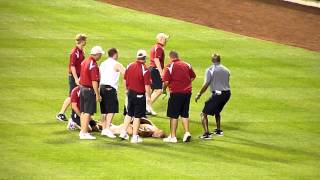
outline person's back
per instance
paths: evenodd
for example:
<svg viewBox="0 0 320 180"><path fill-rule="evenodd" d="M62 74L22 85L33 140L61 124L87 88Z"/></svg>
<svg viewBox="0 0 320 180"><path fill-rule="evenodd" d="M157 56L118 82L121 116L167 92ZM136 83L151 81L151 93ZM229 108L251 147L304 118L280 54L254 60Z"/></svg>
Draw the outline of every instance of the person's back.
<svg viewBox="0 0 320 180"><path fill-rule="evenodd" d="M218 90L219 91L225 91L230 90L230 86L229 82L230 72L226 67L220 64L215 64L213 65L207 69L206 74L206 81L209 82L210 80L210 88L211 92Z"/></svg>
<svg viewBox="0 0 320 180"><path fill-rule="evenodd" d="M108 59L101 63L100 68L100 72L101 76L100 85L109 85L116 89L117 91L118 87L118 83L120 75L120 72L116 72L114 69L114 68L118 62L112 58L108 58Z"/></svg>
<svg viewBox="0 0 320 180"><path fill-rule="evenodd" d="M169 55L171 63L166 66L163 77L164 85L163 91L165 91L167 86L169 86L170 92L170 96L168 101L167 114L170 119L170 127L171 133L168 137L163 139L164 142L176 143L177 141L176 135L177 123L179 117L181 117L183 124L185 132L183 138L183 142L189 142L191 139L191 135L189 131L189 110L191 94L192 90L192 86L191 82L195 79L196 76L190 64L187 63L180 60L177 52L171 51Z"/></svg>
<svg viewBox="0 0 320 180"><path fill-rule="evenodd" d="M188 93L192 91L192 85L191 87L192 78L196 77L191 69L191 65L181 60L178 59L173 61L167 66L167 70L168 70L170 74L169 83L170 92L175 93Z"/></svg>
<svg viewBox="0 0 320 180"><path fill-rule="evenodd" d="M142 63L138 61L136 61L128 65L125 76L126 82L126 84L129 90L132 90L139 93L144 93L145 91L144 87L145 88L143 83L140 83L145 81L144 78L145 73L148 71L147 67Z"/></svg>

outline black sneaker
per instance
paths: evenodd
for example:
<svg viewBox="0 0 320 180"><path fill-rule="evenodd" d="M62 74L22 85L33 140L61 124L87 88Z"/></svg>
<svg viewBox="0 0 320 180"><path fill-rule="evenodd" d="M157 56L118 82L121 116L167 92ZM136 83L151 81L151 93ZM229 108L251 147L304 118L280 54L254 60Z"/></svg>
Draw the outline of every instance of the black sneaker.
<svg viewBox="0 0 320 180"><path fill-rule="evenodd" d="M218 136L223 136L224 135L223 131L219 129L215 129L214 134Z"/></svg>
<svg viewBox="0 0 320 180"><path fill-rule="evenodd" d="M58 119L56 120L63 121L67 121L67 119L65 115L63 114L57 114L56 118Z"/></svg>
<svg viewBox="0 0 320 180"><path fill-rule="evenodd" d="M208 140L210 139L213 139L212 135L210 134L212 133L204 133L203 135L198 138Z"/></svg>

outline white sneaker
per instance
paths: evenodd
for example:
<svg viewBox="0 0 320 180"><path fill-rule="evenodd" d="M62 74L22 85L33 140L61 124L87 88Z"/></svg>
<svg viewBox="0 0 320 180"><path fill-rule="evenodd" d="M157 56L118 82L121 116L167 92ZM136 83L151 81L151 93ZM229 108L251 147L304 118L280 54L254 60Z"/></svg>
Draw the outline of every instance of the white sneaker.
<svg viewBox="0 0 320 180"><path fill-rule="evenodd" d="M109 129L104 129L101 131L101 135L106 136L113 139L117 137L112 133L113 132Z"/></svg>
<svg viewBox="0 0 320 180"><path fill-rule="evenodd" d="M83 134L79 134L80 139L83 140L94 140L97 138L88 133L81 133Z"/></svg>
<svg viewBox="0 0 320 180"><path fill-rule="evenodd" d="M191 136L190 132L186 132L184 135L183 140L183 142L190 142L191 138Z"/></svg>
<svg viewBox="0 0 320 180"><path fill-rule="evenodd" d="M79 135L79 137L84 135L85 133L82 132L82 130L80 130Z"/></svg>
<svg viewBox="0 0 320 180"><path fill-rule="evenodd" d="M147 113L151 115L155 116L158 114L152 109L153 108L147 105L146 110Z"/></svg>
<svg viewBox="0 0 320 180"><path fill-rule="evenodd" d="M133 135L131 139L131 143L139 143L143 142L143 139L138 136L140 135Z"/></svg>
<svg viewBox="0 0 320 180"><path fill-rule="evenodd" d="M163 142L176 143L177 143L177 138L175 137L171 137L171 135L169 136L168 137L163 139Z"/></svg>
<svg viewBox="0 0 320 180"><path fill-rule="evenodd" d="M67 130L75 130L76 128L75 122L70 118L68 121Z"/></svg>
<svg viewBox="0 0 320 180"><path fill-rule="evenodd" d="M119 136L121 139L125 140L129 140L129 136L125 131L121 131L120 135Z"/></svg>
<svg viewBox="0 0 320 180"><path fill-rule="evenodd" d="M152 114L150 115L156 116L157 114L152 108L150 112Z"/></svg>

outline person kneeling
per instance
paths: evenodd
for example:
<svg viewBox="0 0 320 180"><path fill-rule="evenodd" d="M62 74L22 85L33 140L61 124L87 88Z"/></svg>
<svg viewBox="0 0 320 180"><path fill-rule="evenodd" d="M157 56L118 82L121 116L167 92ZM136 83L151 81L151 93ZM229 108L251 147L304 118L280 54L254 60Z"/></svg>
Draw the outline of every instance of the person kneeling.
<svg viewBox="0 0 320 180"><path fill-rule="evenodd" d="M71 101L71 106L72 110L71 117L68 122L67 128L68 130L72 130L81 129L80 116L81 115L80 110L80 87L78 86L72 90L70 95ZM102 129L98 126L97 122L92 119L89 121L89 125L88 127L90 132L94 131L98 131Z"/></svg>

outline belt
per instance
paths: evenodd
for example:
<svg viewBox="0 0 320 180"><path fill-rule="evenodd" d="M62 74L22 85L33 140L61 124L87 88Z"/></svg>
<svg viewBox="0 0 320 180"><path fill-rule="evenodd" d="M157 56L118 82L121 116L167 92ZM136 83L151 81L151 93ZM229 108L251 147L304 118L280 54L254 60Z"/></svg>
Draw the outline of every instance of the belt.
<svg viewBox="0 0 320 180"><path fill-rule="evenodd" d="M140 93L129 89L128 92L129 93L131 93L135 95L145 95L145 93Z"/></svg>
<svg viewBox="0 0 320 180"><path fill-rule="evenodd" d="M109 85L100 85L100 88L104 88L109 91L114 89L114 90L116 89Z"/></svg>
<svg viewBox="0 0 320 180"><path fill-rule="evenodd" d="M81 85L80 86L80 87L86 89L90 90L94 88L93 87L89 87Z"/></svg>
<svg viewBox="0 0 320 180"><path fill-rule="evenodd" d="M221 91L219 90L215 90L211 92L214 94L219 95L230 92L230 90Z"/></svg>

